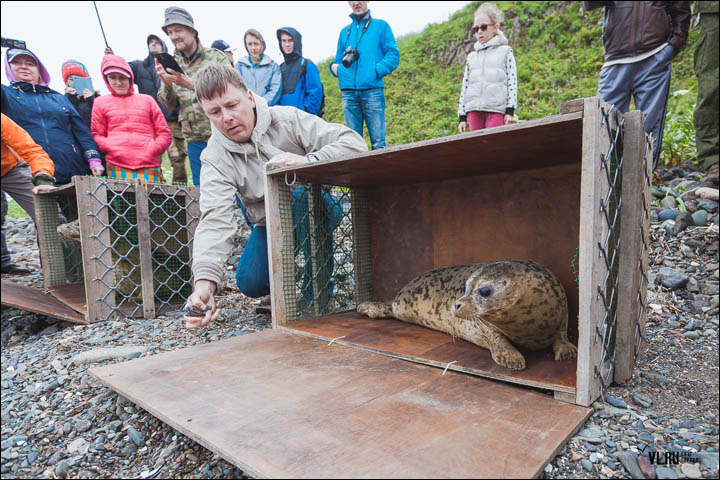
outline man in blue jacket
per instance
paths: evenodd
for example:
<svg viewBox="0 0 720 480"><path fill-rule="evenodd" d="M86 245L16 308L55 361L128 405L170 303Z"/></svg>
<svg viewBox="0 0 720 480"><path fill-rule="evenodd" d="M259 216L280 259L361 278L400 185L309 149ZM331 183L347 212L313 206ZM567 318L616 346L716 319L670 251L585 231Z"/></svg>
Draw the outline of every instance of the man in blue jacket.
<svg viewBox="0 0 720 480"><path fill-rule="evenodd" d="M367 6L368 2L358 1L348 1L352 11L350 24L342 29L339 36L335 61L329 64L330 72L339 79L339 85L342 92L342 102L346 125L362 135L364 121L367 126L373 151L385 147L385 102L383 77L395 70L399 63L399 50L390 26L383 20L372 18Z"/></svg>
<svg viewBox="0 0 720 480"><path fill-rule="evenodd" d="M319 71L314 63L302 57L302 35L292 27L285 27L277 30L277 36L283 56L285 61L280 65L282 80L281 96L278 105L287 106L292 106L309 113L320 116L322 115L321 108L323 97L322 84L320 80Z"/></svg>

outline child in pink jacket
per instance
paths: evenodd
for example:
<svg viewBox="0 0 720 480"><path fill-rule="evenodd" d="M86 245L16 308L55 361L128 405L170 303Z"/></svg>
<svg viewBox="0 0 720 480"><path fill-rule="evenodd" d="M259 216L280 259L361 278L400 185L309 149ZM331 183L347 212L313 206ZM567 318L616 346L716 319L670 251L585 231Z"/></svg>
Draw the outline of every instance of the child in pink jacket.
<svg viewBox="0 0 720 480"><path fill-rule="evenodd" d="M161 168L161 156L171 143L171 133L162 112L155 101L151 96L134 92L132 69L122 57L114 55L105 55L100 66L103 78L111 94L96 98L92 112L91 133L100 150L106 152L107 173L109 178L120 179L128 179L142 178L151 183L159 183L163 181Z"/></svg>

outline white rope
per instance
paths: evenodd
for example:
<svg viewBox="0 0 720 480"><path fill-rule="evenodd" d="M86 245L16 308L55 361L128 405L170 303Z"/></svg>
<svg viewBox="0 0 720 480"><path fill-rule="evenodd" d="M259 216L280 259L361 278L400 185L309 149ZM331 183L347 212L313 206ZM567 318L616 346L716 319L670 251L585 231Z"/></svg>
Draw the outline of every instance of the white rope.
<svg viewBox="0 0 720 480"><path fill-rule="evenodd" d="M342 339L340 338L345 338L345 336L342 336L334 338L328 343L328 347L330 345L337 340Z"/></svg>
<svg viewBox="0 0 720 480"><path fill-rule="evenodd" d="M443 371L442 375L444 375L450 366L451 365L455 363L457 363L457 361L453 361L449 363L448 363Z"/></svg>

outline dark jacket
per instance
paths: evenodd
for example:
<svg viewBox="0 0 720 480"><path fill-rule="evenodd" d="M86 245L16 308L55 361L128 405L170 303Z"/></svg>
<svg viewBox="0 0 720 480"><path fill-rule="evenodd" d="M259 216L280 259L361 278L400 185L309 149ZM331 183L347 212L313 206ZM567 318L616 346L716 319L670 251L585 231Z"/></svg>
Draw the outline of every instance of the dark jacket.
<svg viewBox="0 0 720 480"><path fill-rule="evenodd" d="M277 36L279 43L281 33L285 33L293 37L294 49L289 55L284 52L280 43L280 48L285 60L280 66L282 80L281 95L277 105L292 106L317 116L320 112L323 96L323 87L319 75L319 71L313 62L302 57L302 35L292 27L284 27L277 30Z"/></svg>
<svg viewBox="0 0 720 480"><path fill-rule="evenodd" d="M150 54L143 60L137 60L129 62L135 81L138 86L139 93L152 96L158 104L167 122L168 121L178 121L178 113L179 109L169 109L164 105L157 101L157 93L161 85L161 81L157 75L155 67L154 59ZM164 52L167 52L166 44L156 36L153 36L162 43Z"/></svg>
<svg viewBox="0 0 720 480"><path fill-rule="evenodd" d="M100 159L98 148L92 137L89 129L83 122L80 116L67 97L47 87L25 82L15 82L10 86L2 85L1 111L28 132L36 143L43 147L55 164L55 176L58 184L69 183L73 175L84 175L89 173L89 159Z"/></svg>
<svg viewBox="0 0 720 480"><path fill-rule="evenodd" d="M89 129L91 120L93 104L94 104L94 99L100 95L96 92L91 98L79 97L75 94L71 94L67 93L65 95L71 103L75 108L82 119L83 123L85 123Z"/></svg>
<svg viewBox="0 0 720 480"><path fill-rule="evenodd" d="M605 52L605 61L608 61L636 56L654 49L667 42L671 45L675 54L679 53L685 46L687 40L691 13L689 1L584 1L585 9L589 10L605 7L605 14L603 28L603 41Z"/></svg>

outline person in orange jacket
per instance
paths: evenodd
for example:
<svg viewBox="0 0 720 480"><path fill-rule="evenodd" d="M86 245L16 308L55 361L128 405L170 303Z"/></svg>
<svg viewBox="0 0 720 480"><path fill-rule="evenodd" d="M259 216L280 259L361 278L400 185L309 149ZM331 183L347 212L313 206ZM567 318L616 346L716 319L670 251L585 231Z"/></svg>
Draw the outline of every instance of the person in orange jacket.
<svg viewBox="0 0 720 480"><path fill-rule="evenodd" d="M2 178L0 195L2 202L2 209L1 270L3 274L28 274L29 270L19 266L11 260L5 239L4 223L7 211L6 191L22 207L35 222L35 214L33 200L33 194L53 189L55 180L54 175L55 168L53 162L42 147L36 144L28 133L4 114L2 114L1 133L2 137L1 148L1 174Z"/></svg>

